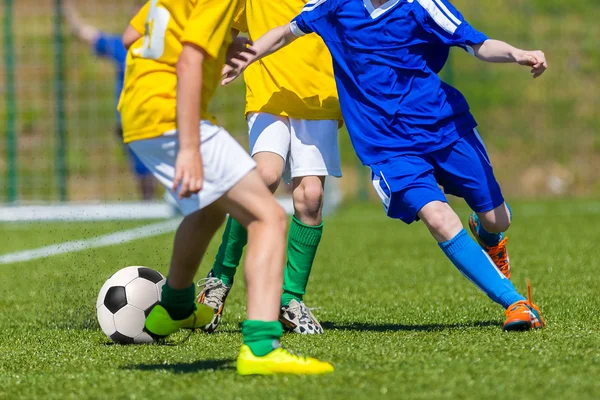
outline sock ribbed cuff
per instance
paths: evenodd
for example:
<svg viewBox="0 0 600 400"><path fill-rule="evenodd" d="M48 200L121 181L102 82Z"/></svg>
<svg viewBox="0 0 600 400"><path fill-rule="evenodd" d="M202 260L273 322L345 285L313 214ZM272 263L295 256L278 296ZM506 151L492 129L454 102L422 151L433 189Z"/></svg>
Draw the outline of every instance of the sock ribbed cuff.
<svg viewBox="0 0 600 400"><path fill-rule="evenodd" d="M455 237L448 241L444 242L438 243L439 246L443 251L446 255L450 256L455 254L471 244L472 240L465 229L463 228Z"/></svg>
<svg viewBox="0 0 600 400"><path fill-rule="evenodd" d="M322 222L318 225L312 226L305 224L298 219L294 216L292 220L288 237L301 244L310 246L314 246L318 245L321 239L324 222Z"/></svg>
<svg viewBox="0 0 600 400"><path fill-rule="evenodd" d="M248 345L255 356L261 357L269 353L280 346L279 341L283 333L283 329L281 323L276 321L245 320L242 324L243 343Z"/></svg>
<svg viewBox="0 0 600 400"><path fill-rule="evenodd" d="M284 291L281 298L281 302L282 306L288 306L292 300L297 300L295 301L301 302L303 299L303 294L305 293L295 293L284 289Z"/></svg>
<svg viewBox="0 0 600 400"><path fill-rule="evenodd" d="M502 294L498 297L497 302L506 309L513 304L519 301L526 300L526 298L517 292L513 290Z"/></svg>
<svg viewBox="0 0 600 400"><path fill-rule="evenodd" d="M176 320L184 319L191 315L195 307L195 286L193 283L190 287L183 289L174 289L170 287L168 280L163 286L160 304L165 308L171 317Z"/></svg>

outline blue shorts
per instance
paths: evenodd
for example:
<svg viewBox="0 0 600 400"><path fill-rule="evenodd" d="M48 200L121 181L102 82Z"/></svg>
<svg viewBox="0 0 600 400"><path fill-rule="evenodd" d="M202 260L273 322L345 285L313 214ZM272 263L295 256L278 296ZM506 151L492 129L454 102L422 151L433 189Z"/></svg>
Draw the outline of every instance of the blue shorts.
<svg viewBox="0 0 600 400"><path fill-rule="evenodd" d="M142 162L137 156L130 148L126 143L125 147L127 151L131 170L139 177L143 177L150 176L152 173ZM123 139L123 131L121 126L117 124L116 132L122 142Z"/></svg>
<svg viewBox="0 0 600 400"><path fill-rule="evenodd" d="M499 185L495 179L488 155L478 131L474 128L473 133L468 133L451 145L431 153L419 155L400 155L379 163L368 165L371 169L374 188L381 199L388 215L393 218L397 218L409 224L415 221L422 207L433 201L447 202L444 192L464 199L474 212L487 212L503 204L504 200Z"/></svg>

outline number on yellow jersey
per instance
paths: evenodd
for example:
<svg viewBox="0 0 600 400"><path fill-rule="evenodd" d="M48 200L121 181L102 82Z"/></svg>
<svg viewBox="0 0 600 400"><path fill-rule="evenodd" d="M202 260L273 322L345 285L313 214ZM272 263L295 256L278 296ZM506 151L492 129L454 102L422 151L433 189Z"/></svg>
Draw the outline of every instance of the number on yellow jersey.
<svg viewBox="0 0 600 400"><path fill-rule="evenodd" d="M164 54L165 48L165 37L168 25L171 17L169 11L163 7L157 6L158 0L151 0L145 25L145 32L140 55L144 58L158 60Z"/></svg>

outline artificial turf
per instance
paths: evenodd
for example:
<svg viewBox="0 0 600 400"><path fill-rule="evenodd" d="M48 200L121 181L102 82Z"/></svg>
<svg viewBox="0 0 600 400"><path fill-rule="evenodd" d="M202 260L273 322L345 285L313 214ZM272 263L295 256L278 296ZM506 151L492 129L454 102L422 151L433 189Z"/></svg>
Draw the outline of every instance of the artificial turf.
<svg viewBox="0 0 600 400"><path fill-rule="evenodd" d="M514 283L524 293L526 276L532 279L534 300L541 308L548 325L542 332L502 333L503 310L489 300L452 267L420 223L409 227L385 217L379 205L350 205L328 219L306 298L327 331L323 336L284 335L283 344L296 352L317 356L333 362L337 372L321 377L238 377L235 372L235 358L241 342L239 323L243 320L245 300L241 273L229 298L223 323L216 334L179 335L173 339L178 345L113 346L100 330L95 319L95 297L105 278L126 265L144 265L165 272L172 241L172 233L114 246L0 266L0 398L124 398L163 399L196 398L216 399L285 398L316 399L408 398L413 399L457 398L571 398L600 398L600 273L599 263L600 209L596 203L579 201L513 203L515 222L509 233ZM131 227L136 223L93 223L0 225L0 255L51 242L80 239ZM197 277L204 276L219 242L214 240Z"/></svg>

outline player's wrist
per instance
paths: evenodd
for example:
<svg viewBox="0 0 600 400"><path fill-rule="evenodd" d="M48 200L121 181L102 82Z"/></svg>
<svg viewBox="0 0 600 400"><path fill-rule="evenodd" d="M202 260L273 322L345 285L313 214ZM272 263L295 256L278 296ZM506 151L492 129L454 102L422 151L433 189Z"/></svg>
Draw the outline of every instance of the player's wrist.
<svg viewBox="0 0 600 400"><path fill-rule="evenodd" d="M523 50L516 48L512 48L512 50L510 53L510 55L514 62L519 63L521 63L524 59L525 50L524 52Z"/></svg>
<svg viewBox="0 0 600 400"><path fill-rule="evenodd" d="M180 144L179 153L190 154L195 154L200 153L199 144L193 145L195 144L189 143L191 144L184 145Z"/></svg>

